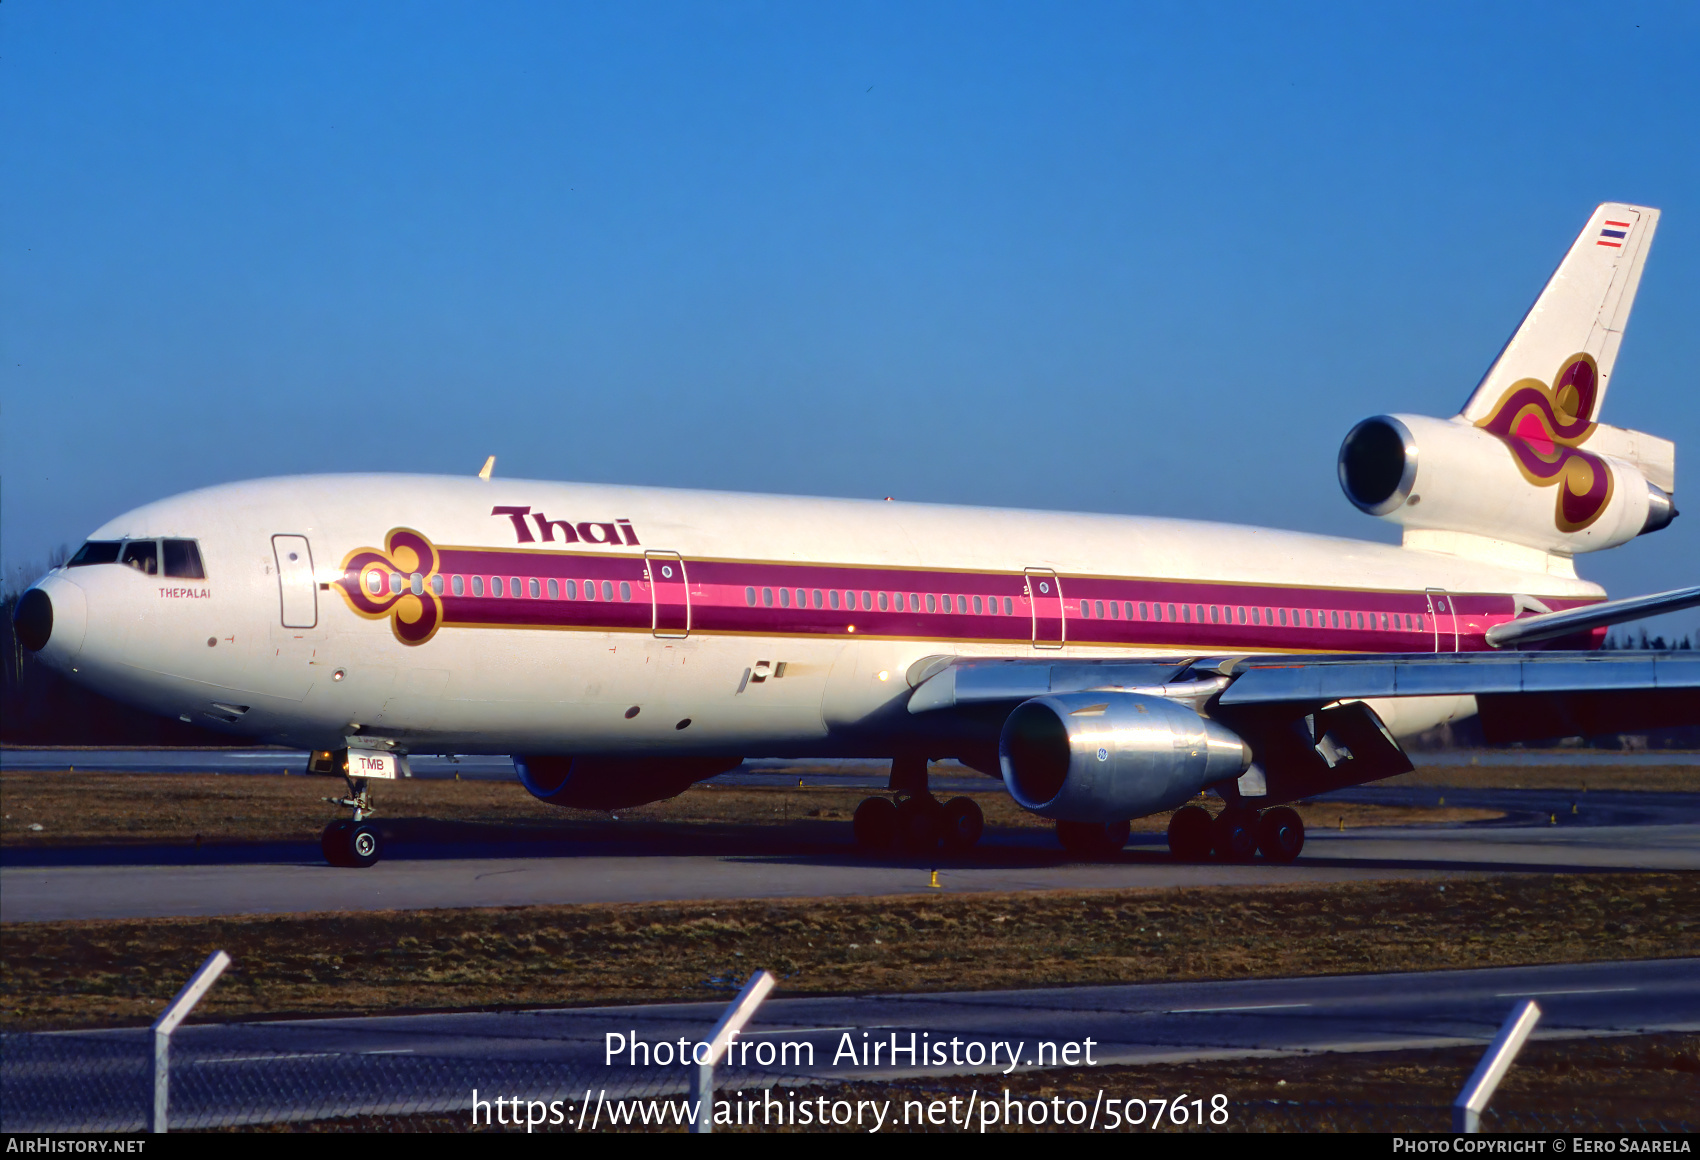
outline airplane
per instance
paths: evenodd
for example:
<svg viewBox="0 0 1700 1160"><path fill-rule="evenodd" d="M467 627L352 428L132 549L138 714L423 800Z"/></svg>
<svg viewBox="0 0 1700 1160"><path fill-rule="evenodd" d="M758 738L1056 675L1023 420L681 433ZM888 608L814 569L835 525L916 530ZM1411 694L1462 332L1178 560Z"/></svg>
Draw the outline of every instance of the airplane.
<svg viewBox="0 0 1700 1160"><path fill-rule="evenodd" d="M108 522L21 597L13 617L19 642L69 679L118 700L237 736L310 750L309 770L346 779L348 817L327 825L320 844L331 865L363 868L382 856L370 783L407 775L409 754L511 754L524 789L553 805L610 810L671 797L752 757L889 759L889 788L854 811L853 836L867 848L967 851L982 836L983 814L967 796L940 803L928 789L928 761L952 758L997 779L1077 857L1106 857L1126 844L1131 819L1172 811L1167 840L1176 858L1292 861L1304 847L1304 824L1289 802L1411 770L1399 739L1475 713L1494 742L1637 729L1700 721L1700 666L1693 653L1599 650L1606 625L1700 604L1700 587L1618 601L1575 574L1574 557L1663 529L1674 519L1674 444L1598 421L1660 212L1613 202L1597 207L1536 302L1456 416L1380 415L1353 426L1338 453L1339 482L1355 507L1403 527L1400 546L1187 520L498 479L489 460L476 478L360 473L268 479L211 487L145 505ZM1205 790L1222 802L1218 813L1189 803Z"/></svg>

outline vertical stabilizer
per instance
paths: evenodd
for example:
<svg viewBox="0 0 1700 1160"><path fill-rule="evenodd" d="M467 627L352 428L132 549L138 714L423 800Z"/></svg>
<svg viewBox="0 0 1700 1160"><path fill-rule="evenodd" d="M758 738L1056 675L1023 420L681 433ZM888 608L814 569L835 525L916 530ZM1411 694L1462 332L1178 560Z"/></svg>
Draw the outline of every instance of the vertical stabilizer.
<svg viewBox="0 0 1700 1160"><path fill-rule="evenodd" d="M1460 417L1473 424L1482 423L1512 386L1527 378L1560 390L1556 378L1576 354L1587 354L1596 366L1597 381L1588 415L1575 415L1575 419L1597 422L1659 216L1658 209L1608 202L1598 206L1540 296L1462 410Z"/></svg>

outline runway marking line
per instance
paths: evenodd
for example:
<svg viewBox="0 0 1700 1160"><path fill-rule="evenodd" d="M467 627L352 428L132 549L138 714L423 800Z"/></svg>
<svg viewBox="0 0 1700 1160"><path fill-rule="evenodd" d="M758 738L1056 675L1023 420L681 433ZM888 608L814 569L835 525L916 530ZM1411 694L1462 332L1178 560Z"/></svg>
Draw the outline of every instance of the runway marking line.
<svg viewBox="0 0 1700 1160"><path fill-rule="evenodd" d="M1639 987L1630 986L1626 987L1613 987L1534 991L1519 991L1496 993L1494 997L1523 997L1632 992L1637 991Z"/></svg>
<svg viewBox="0 0 1700 1160"><path fill-rule="evenodd" d="M1208 1013L1250 1011L1303 1008L1313 1006L1309 1003L1285 1003L1281 1004L1249 1005L1203 1008L1179 1009L1171 1009L1166 1012L1170 1014L1191 1013Z"/></svg>

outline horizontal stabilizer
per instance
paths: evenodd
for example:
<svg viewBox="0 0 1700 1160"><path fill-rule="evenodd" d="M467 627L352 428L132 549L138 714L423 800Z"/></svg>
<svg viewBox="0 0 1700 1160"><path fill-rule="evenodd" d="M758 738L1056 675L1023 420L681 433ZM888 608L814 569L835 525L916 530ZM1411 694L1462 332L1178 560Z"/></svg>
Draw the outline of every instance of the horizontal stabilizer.
<svg viewBox="0 0 1700 1160"><path fill-rule="evenodd" d="M1527 617L1493 626L1486 631L1486 642L1497 648L1523 645L1601 627L1682 610L1700 605L1700 585L1651 595L1589 605L1579 608Z"/></svg>

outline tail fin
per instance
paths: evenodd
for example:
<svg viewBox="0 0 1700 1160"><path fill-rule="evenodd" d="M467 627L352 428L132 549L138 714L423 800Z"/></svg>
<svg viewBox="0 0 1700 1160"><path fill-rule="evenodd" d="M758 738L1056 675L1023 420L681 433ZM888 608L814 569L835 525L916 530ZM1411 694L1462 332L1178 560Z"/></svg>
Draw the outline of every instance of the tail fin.
<svg viewBox="0 0 1700 1160"><path fill-rule="evenodd" d="M1659 216L1659 209L1607 202L1597 207L1549 282L1464 407L1459 417L1476 426L1482 423L1517 382L1531 378L1560 390L1557 378L1579 354L1590 356L1595 372L1594 390L1579 392L1587 413L1573 416L1585 422L1597 422Z"/></svg>

